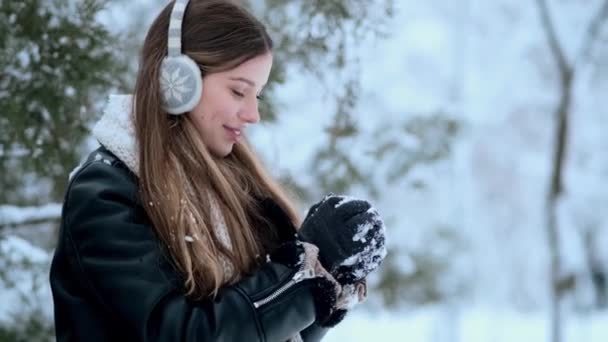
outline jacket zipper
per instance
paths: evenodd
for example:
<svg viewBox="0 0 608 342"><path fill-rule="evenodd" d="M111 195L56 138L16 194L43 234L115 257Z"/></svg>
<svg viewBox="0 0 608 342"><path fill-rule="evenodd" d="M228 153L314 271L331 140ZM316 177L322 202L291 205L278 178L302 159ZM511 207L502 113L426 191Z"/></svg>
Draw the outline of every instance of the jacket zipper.
<svg viewBox="0 0 608 342"><path fill-rule="evenodd" d="M288 282L272 293L264 298L257 301L253 303L255 308L258 308L268 303L276 298L290 288L305 279L313 278L315 274L313 269L304 270L305 265L303 263L300 268Z"/></svg>

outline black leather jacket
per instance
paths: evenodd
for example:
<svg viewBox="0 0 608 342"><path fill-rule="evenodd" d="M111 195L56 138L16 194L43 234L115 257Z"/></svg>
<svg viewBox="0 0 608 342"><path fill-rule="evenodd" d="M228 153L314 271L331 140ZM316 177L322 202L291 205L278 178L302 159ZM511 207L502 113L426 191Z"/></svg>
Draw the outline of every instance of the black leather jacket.
<svg viewBox="0 0 608 342"><path fill-rule="evenodd" d="M253 303L268 297L292 278L297 270L276 262L268 262L253 274L234 285L224 287L216 300L191 301L183 295L183 281L161 248L146 214L137 197L137 178L120 160L102 146L92 153L84 164L72 177L65 196L58 243L51 266L50 279L54 303L56 336L58 341L283 341L300 332L305 341L319 341L328 330L315 324L315 310L310 282L301 282L257 309ZM102 159L93 157L98 153L102 155Z"/></svg>

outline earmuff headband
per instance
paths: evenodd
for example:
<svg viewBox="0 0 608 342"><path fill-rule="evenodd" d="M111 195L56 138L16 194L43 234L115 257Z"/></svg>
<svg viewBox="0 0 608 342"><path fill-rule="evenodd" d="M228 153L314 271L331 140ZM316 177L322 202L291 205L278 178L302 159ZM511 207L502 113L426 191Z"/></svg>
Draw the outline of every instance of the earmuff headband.
<svg viewBox="0 0 608 342"><path fill-rule="evenodd" d="M185 11L187 5L190 0L176 0L171 14L168 35L168 56L179 56L181 53L182 24Z"/></svg>

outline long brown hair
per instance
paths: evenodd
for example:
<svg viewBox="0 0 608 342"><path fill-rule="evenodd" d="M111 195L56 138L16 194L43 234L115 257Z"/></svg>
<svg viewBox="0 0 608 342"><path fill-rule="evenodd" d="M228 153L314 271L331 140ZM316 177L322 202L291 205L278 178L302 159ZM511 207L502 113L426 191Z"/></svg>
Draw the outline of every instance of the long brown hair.
<svg viewBox="0 0 608 342"><path fill-rule="evenodd" d="M222 285L234 283L257 266L257 257L267 252L268 245L262 242L276 240L277 231L260 229L254 222L264 221L258 204L260 198L272 198L286 213L297 228L299 218L293 204L278 183L273 180L255 155L245 138L234 145L232 152L226 158L217 158L207 150L189 114L178 116L169 115L161 109L159 75L160 65L167 52L167 39L172 3L166 6L151 25L143 45L134 98L134 121L139 150L139 184L141 200L157 234L184 278L184 286L187 296L196 299L215 294ZM263 25L243 8L231 1L205 0L191 0L183 18L182 39L183 52L198 63L204 75L233 68L250 59L271 51L272 42ZM225 221L232 248L225 248L214 229L213 207L219 209ZM231 262L235 271L227 275L222 261L222 256Z"/></svg>

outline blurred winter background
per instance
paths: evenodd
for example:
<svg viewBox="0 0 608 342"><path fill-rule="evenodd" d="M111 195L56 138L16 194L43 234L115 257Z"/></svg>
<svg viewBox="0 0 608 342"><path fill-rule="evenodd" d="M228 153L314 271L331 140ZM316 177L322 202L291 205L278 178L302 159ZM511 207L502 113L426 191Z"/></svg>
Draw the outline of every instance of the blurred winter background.
<svg viewBox="0 0 608 342"><path fill-rule="evenodd" d="M381 271L370 277L370 298L327 335L326 341L550 341L608 341L608 164L606 131L608 127L608 0L304 0L298 1L248 0L248 5L268 26L276 43L272 81L265 94L264 123L253 129L249 137L273 173L302 197L302 211L328 191L371 198L386 219L390 252ZM47 279L68 174L96 144L88 133L110 93L130 93L137 67L137 53L148 26L166 0L0 0L0 341L53 341L52 300Z"/></svg>

